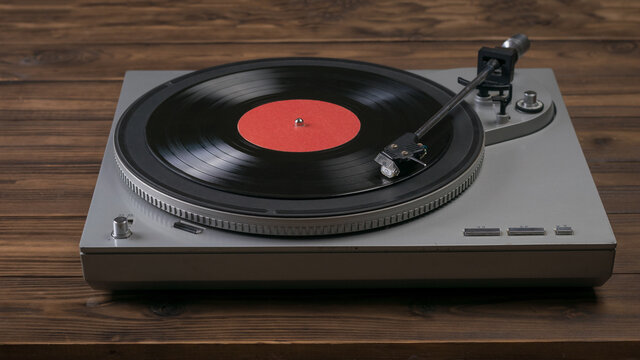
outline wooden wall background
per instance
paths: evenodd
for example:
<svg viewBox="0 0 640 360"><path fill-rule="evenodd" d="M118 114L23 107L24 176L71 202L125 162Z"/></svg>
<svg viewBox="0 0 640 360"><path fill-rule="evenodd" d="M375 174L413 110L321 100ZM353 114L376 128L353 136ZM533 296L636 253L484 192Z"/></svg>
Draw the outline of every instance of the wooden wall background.
<svg viewBox="0 0 640 360"><path fill-rule="evenodd" d="M90 1L0 0L0 359L66 358L185 358L360 359L633 358L640 358L640 66L640 2L580 0L476 1L284 1ZM125 70L196 69L239 60L281 56L321 56L364 60L402 68L443 68L472 66L479 46L494 45L515 32L526 32L534 43L519 67L553 67L619 244L613 278L603 287L594 289L410 290L138 293L109 293L91 290L82 279L78 245Z"/></svg>

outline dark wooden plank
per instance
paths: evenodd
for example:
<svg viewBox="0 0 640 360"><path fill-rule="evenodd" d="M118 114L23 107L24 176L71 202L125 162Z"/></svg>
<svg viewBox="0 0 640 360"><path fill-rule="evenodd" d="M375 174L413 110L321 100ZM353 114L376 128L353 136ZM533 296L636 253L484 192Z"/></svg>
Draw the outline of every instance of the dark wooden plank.
<svg viewBox="0 0 640 360"><path fill-rule="evenodd" d="M3 134L12 135L25 135L20 132L20 123L25 121L46 123L50 120L73 120L80 121L109 120L113 117L122 83L121 79L116 81L77 81L7 82L0 82L0 90L3 100L0 104L0 120L3 124ZM74 127L70 126L65 130L74 132ZM16 124L11 124L12 120Z"/></svg>
<svg viewBox="0 0 640 360"><path fill-rule="evenodd" d="M291 56L308 56L333 57L368 61L406 69L438 69L475 66L478 49L483 46L495 46L499 43L491 40L472 41L380 42L344 43L210 44L195 43L157 44L106 44L102 45L82 44L44 44L18 43L3 47L0 57L0 80L120 80L126 70L137 70L198 69L230 62L260 58ZM519 67L552 67L560 79L572 78L574 82L582 82L584 88L589 89L592 82L608 81L613 90L618 81L629 84L627 77L640 77L640 62L634 60L640 56L639 41L540 41L532 43L532 48L519 62ZM616 101L615 97L606 99Z"/></svg>
<svg viewBox="0 0 640 360"><path fill-rule="evenodd" d="M616 275L601 288L589 289L548 288L544 289L438 289L263 291L207 291L106 293L90 289L81 278L23 278L0 278L0 344L52 344L181 342L219 344L267 343L378 343L383 344L451 342L472 343L482 342L625 341L636 340L640 330L640 307L636 306L640 293L640 275Z"/></svg>
<svg viewBox="0 0 640 360"><path fill-rule="evenodd" d="M618 214L614 215L610 215L610 221L618 242L616 252L616 256L613 273L640 273L640 262L637 260L640 259L640 236L637 235L640 233L640 214Z"/></svg>
<svg viewBox="0 0 640 360"><path fill-rule="evenodd" d="M588 163L596 184L601 187L630 186L636 186L640 185L640 162L634 161L609 161L611 162L606 161L591 161ZM587 152L587 158L592 155Z"/></svg>
<svg viewBox="0 0 640 360"><path fill-rule="evenodd" d="M583 126L579 119L573 122L583 151L588 160L592 162L619 162L640 161L640 128L635 129L631 126L627 126L623 124L619 124L619 126L611 122L607 122L607 118L601 118L602 124L598 124L594 127ZM627 118L627 123L638 122L640 118Z"/></svg>
<svg viewBox="0 0 640 360"><path fill-rule="evenodd" d="M636 187L616 187L611 189L607 188L599 187L599 193L605 209L610 214L626 214L631 213L635 214L640 213L640 190Z"/></svg>
<svg viewBox="0 0 640 360"><path fill-rule="evenodd" d="M35 43L105 43L206 42L210 43L231 42L301 42L330 41L334 42L382 40L387 41L473 39L502 39L511 34L525 31L535 39L640 39L640 7L636 2L587 0L577 1L541 1L517 2L491 1L408 1L398 2L390 0L370 1L315 1L295 2L276 0L258 2L247 0L224 2L187 1L158 3L154 2L90 1L16 1L4 1L0 8L0 42L4 44Z"/></svg>
<svg viewBox="0 0 640 360"><path fill-rule="evenodd" d="M27 277L82 277L82 268L80 262L78 245L86 217L60 216L34 216L22 217L12 216L10 217L0 217L0 230L3 234L0 238L0 247L2 251L0 258L0 278L20 276ZM88 210L89 201L83 201L83 209Z"/></svg>
<svg viewBox="0 0 640 360"><path fill-rule="evenodd" d="M154 343L134 344L124 343L64 345L54 344L0 345L0 356L4 360L60 359L77 360L109 358L128 359L227 359L234 358L245 359L262 358L287 360L292 359L322 360L337 359L371 360L472 359L512 360L555 359L573 360L586 359L595 359L624 360L637 359L640 352L640 345L633 341L595 341L573 342L565 341L543 342L464 343L455 342L421 343L412 342L398 343L363 342L356 343L306 344L294 344L284 341L255 344L208 344L198 343L178 344Z"/></svg>

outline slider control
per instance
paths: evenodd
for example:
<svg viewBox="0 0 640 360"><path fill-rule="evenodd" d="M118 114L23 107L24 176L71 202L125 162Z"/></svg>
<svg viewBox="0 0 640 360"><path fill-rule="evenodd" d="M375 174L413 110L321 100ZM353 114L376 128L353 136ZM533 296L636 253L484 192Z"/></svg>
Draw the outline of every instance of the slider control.
<svg viewBox="0 0 640 360"><path fill-rule="evenodd" d="M476 228L465 228L463 232L464 237L465 236L500 236L501 232L500 228L493 228L480 227Z"/></svg>
<svg viewBox="0 0 640 360"><path fill-rule="evenodd" d="M182 221L178 221L173 224L173 227L177 229L181 230L194 234L199 234L203 232L204 228L191 224Z"/></svg>
<svg viewBox="0 0 640 360"><path fill-rule="evenodd" d="M520 227L510 227L507 232L509 236L516 236L541 235L545 235L545 229L542 227L531 227L524 226Z"/></svg>

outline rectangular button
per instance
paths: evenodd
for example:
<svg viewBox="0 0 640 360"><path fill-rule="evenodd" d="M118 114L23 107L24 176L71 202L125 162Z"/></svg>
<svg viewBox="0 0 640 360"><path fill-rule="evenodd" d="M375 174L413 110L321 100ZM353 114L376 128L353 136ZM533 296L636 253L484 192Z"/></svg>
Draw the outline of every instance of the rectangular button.
<svg viewBox="0 0 640 360"><path fill-rule="evenodd" d="M515 236L536 235L545 235L545 229L541 227L509 227L507 233L511 236Z"/></svg>
<svg viewBox="0 0 640 360"><path fill-rule="evenodd" d="M501 232L500 228L465 228L463 234L465 236L500 236Z"/></svg>
<svg viewBox="0 0 640 360"><path fill-rule="evenodd" d="M555 227L555 234L558 235L573 235L573 231L572 227L564 225L559 225Z"/></svg>

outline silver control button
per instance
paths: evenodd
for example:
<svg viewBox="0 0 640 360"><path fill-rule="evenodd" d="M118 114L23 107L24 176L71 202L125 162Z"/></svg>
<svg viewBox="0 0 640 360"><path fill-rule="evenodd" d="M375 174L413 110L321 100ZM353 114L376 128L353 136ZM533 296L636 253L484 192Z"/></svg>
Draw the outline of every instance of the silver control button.
<svg viewBox="0 0 640 360"><path fill-rule="evenodd" d="M536 235L545 235L545 229L542 227L531 227L523 226L521 227L512 227L508 228L507 234L510 236L515 236Z"/></svg>
<svg viewBox="0 0 640 360"><path fill-rule="evenodd" d="M465 228L463 232L464 237L465 236L500 236L501 232L500 228L491 228L480 227L476 228Z"/></svg>
<svg viewBox="0 0 640 360"><path fill-rule="evenodd" d="M532 90L528 90L524 92L524 97L516 102L516 109L523 112L528 113L537 113L543 110L544 105L541 101L537 99L537 93Z"/></svg>
<svg viewBox="0 0 640 360"><path fill-rule="evenodd" d="M574 232L571 226L563 225L557 225L554 230L556 235L573 235Z"/></svg>
<svg viewBox="0 0 640 360"><path fill-rule="evenodd" d="M129 228L130 223L128 218L123 216L119 216L113 219L113 227L111 235L114 239L122 239L130 237L132 233Z"/></svg>
<svg viewBox="0 0 640 360"><path fill-rule="evenodd" d="M532 107L536 105L537 103L537 93L534 91L529 90L524 92L524 104L528 106L528 107Z"/></svg>

